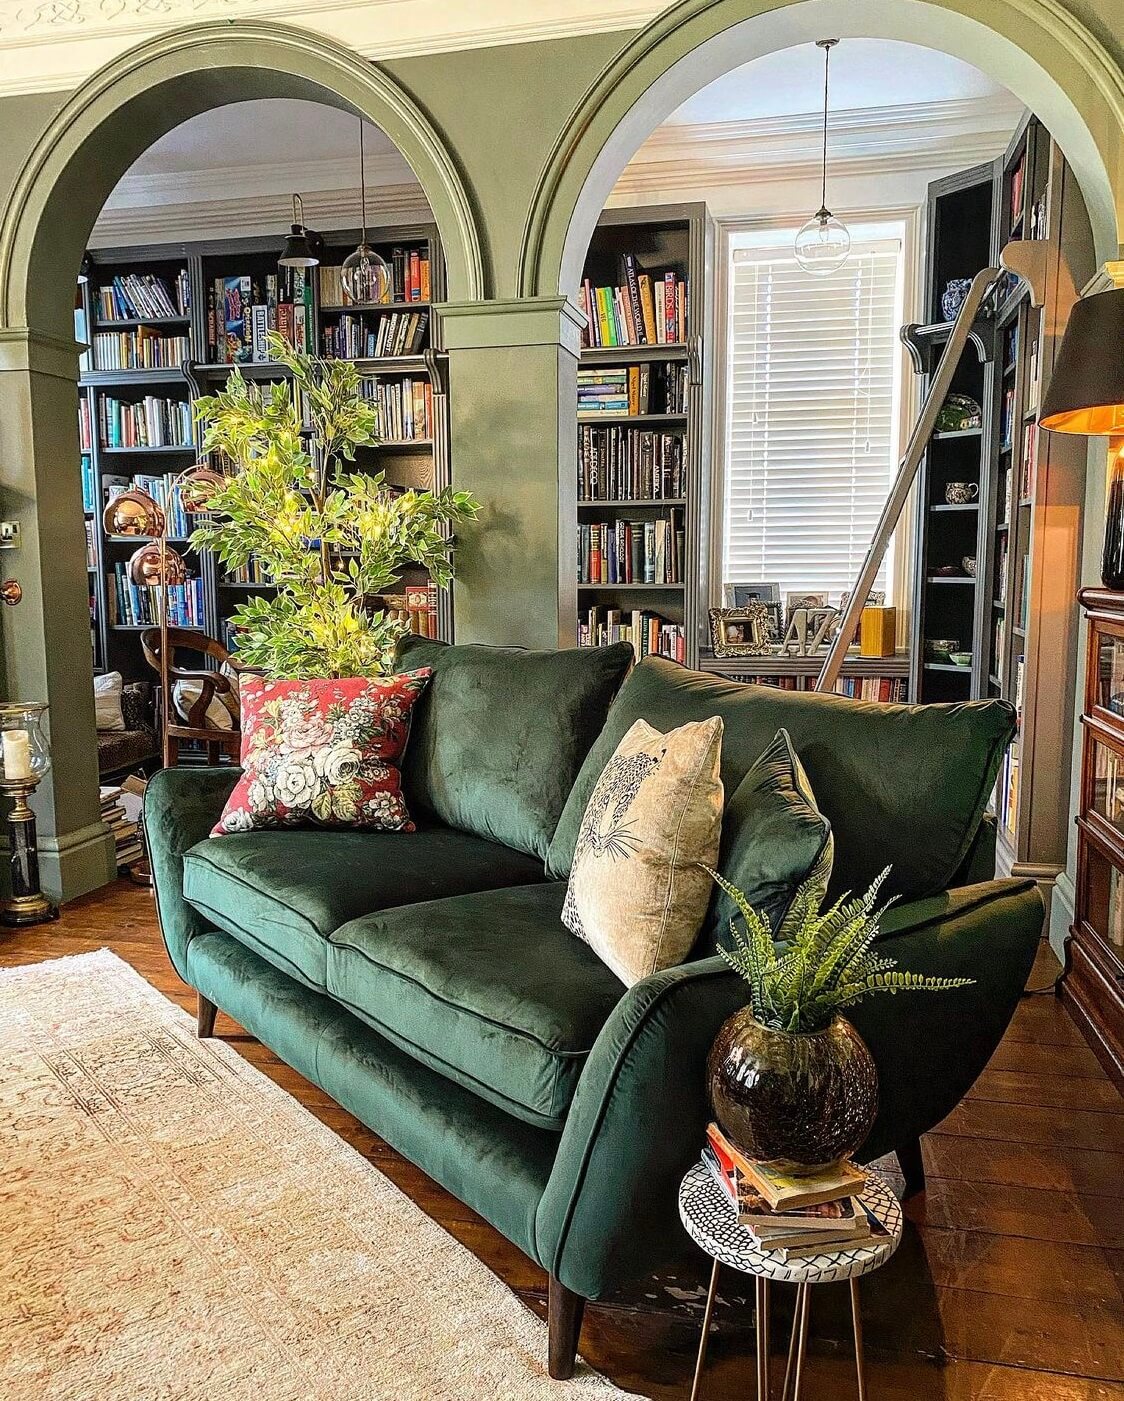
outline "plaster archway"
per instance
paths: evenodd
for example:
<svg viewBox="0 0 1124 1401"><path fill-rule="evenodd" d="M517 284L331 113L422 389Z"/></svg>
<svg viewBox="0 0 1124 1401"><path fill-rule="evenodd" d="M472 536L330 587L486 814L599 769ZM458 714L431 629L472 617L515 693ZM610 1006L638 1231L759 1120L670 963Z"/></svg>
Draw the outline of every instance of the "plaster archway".
<svg viewBox="0 0 1124 1401"><path fill-rule="evenodd" d="M24 162L0 222L0 452L5 518L18 520L23 531L19 557L6 560L24 589L22 603L2 617L5 695L48 700L54 765L36 794L44 886L54 896L70 897L103 883L112 873L112 841L100 820L78 451L76 385L78 365L72 318L75 279L89 233L107 197L132 162L157 139L195 114L235 101L266 97L304 98L341 108L373 122L394 142L417 176L441 234L450 297L470 304L488 295L477 217L447 145L417 103L392 77L345 48L308 32L276 24L235 21L171 30L113 60L80 87L52 120Z"/></svg>
<svg viewBox="0 0 1124 1401"><path fill-rule="evenodd" d="M1042 119L1058 140L1083 190L1099 260L1116 258L1124 238L1124 75L1098 39L1056 0L990 0L984 20L977 0L782 0L682 0L637 34L590 87L554 148L541 177L525 229L518 272L522 295L574 294L594 226L620 173L643 140L687 98L716 78L758 57L827 35L898 39L940 50L971 63L1008 88Z"/></svg>

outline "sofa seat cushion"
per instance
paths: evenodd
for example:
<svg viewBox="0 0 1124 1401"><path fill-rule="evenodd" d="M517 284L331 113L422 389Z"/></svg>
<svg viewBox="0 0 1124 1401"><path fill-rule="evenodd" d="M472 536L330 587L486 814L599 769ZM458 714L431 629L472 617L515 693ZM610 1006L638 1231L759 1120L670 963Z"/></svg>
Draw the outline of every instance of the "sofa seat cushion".
<svg viewBox="0 0 1124 1401"><path fill-rule="evenodd" d="M543 881L541 862L492 842L441 826L411 833L317 830L247 832L200 841L184 857L184 897L219 929L235 937L285 973L320 991L325 989L326 939L333 930L364 913L465 892Z"/></svg>
<svg viewBox="0 0 1124 1401"><path fill-rule="evenodd" d="M560 1130L588 1054L600 1030L625 989L585 942L573 938L560 921L566 886L562 882L477 893L367 914L336 930L328 941L327 992L359 1017L427 1065L530 1124Z"/></svg>

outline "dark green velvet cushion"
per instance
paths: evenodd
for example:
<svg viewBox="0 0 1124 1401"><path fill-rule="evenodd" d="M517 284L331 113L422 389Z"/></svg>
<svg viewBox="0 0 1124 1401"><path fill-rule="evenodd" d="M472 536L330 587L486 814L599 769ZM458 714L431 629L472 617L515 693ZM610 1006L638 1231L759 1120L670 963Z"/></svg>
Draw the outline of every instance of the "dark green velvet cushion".
<svg viewBox="0 0 1124 1401"><path fill-rule="evenodd" d="M781 729L728 799L724 815L719 868L722 875L744 893L753 909L768 919L771 929L776 933L800 885L814 879L826 891L832 870L833 842L830 822L819 812L811 785L786 731ZM731 897L716 887L695 951L695 956L714 953L719 945L731 948L730 920L742 920Z"/></svg>
<svg viewBox="0 0 1124 1401"><path fill-rule="evenodd" d="M471 645L451 646L418 638L405 638L399 650L399 667L404 670L425 666L433 669L432 681L414 709L410 737L402 767L404 789L410 811L544 859L556 826L583 760L602 728L610 704L630 666L633 652L626 643L604 648L548 652Z"/></svg>
<svg viewBox="0 0 1124 1401"><path fill-rule="evenodd" d="M587 1057L600 1030L625 989L585 942L573 938L559 921L566 885L559 882L461 896L367 915L337 929L328 942L327 991L345 1007L426 1064L527 1123L560 1129Z"/></svg>
<svg viewBox="0 0 1124 1401"><path fill-rule="evenodd" d="M959 868L975 834L1003 754L1014 732L1014 709L1004 701L909 706L860 702L833 695L795 692L736 682L686 669L651 656L634 668L612 707L603 732L589 754L563 812L548 856L548 874L558 877L568 874L580 821L594 784L623 735L639 717L663 731L716 714L723 718L722 779L731 794L780 727L787 730L813 787L818 807L831 823L836 850L830 894L849 889L862 892L888 863L893 870L886 892L915 899L945 889Z"/></svg>
<svg viewBox="0 0 1124 1401"><path fill-rule="evenodd" d="M308 829L231 834L200 841L184 855L183 897L218 928L234 936L282 971L319 990L325 987L325 939L334 929L361 914L394 905L426 901L447 895L543 880L539 861L469 834L437 827L412 833L402 833Z"/></svg>

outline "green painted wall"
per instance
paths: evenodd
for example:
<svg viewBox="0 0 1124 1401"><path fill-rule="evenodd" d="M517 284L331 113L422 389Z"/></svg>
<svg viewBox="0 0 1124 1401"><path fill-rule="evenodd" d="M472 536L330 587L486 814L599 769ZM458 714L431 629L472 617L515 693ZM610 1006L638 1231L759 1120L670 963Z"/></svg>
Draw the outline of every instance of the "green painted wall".
<svg viewBox="0 0 1124 1401"><path fill-rule="evenodd" d="M574 327L557 298L557 259L569 222L567 199L615 123L622 103L645 105L661 70L705 38L701 30L724 14L737 21L756 10L778 8L761 0L694 0L691 32L677 32L653 69L643 65L611 78L584 107L586 93L633 36L619 33L394 60L385 66L443 138L475 216L489 307L479 316L470 304L449 307L443 316L450 359L453 471L484 503L484 522L465 537L457 601L459 639L544 646L573 636L573 585ZM73 895L103 878L96 834L96 789L89 766L93 740L83 589L74 574L81 556L71 354L61 345L0 325L0 515L22 519L28 543L0 563L29 590L25 604L0 611L6 692L49 695L60 765L41 800L42 827L54 864L56 888ZM1124 101L1114 113L1105 82L1074 68L1079 47L1065 52L1066 93L1078 111L1096 111L1088 126L1103 155L1116 207L1124 210ZM66 100L62 93L0 99L0 193L9 190L31 147ZM100 128L83 149L90 171L120 169L118 143L169 117L168 102L136 80L143 96L127 119ZM1120 0L1064 0L1124 67ZM931 26L940 7L1011 29L1022 0L934 0L934 5L907 7ZM537 198L556 143L579 107L582 111L554 207ZM520 274L518 262L531 210L542 213L546 255ZM66 228L59 245L84 237L85 230L68 224L60 195L39 227ZM849 23L885 14L884 0L847 0ZM256 53L251 74L256 95L266 95L269 67ZM1034 32L1024 45L1047 63L1051 41ZM101 194L94 179L75 190L72 205ZM214 83L228 76L220 53L205 74ZM231 99L246 96L246 84L231 80ZM168 89L188 85L184 66ZM315 74L332 71L330 54ZM539 294L519 302L518 288Z"/></svg>

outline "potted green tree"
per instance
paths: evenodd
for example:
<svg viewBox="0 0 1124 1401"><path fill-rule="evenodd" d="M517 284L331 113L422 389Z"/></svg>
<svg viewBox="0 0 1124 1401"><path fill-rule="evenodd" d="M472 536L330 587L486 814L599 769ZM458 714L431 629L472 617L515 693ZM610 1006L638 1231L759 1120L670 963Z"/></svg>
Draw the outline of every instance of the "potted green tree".
<svg viewBox="0 0 1124 1401"><path fill-rule="evenodd" d="M736 904L744 923L729 922L734 947L719 952L749 986L750 1003L723 1024L708 1057L708 1076L713 1112L725 1134L747 1157L796 1176L823 1170L859 1149L873 1125L878 1101L877 1071L868 1047L842 1012L871 994L914 990L945 991L972 983L970 979L933 978L896 970L896 961L878 952L876 942L880 919L891 901L875 909L879 889L890 872L887 867L860 899L843 897L822 911L823 886L815 879L801 886L775 934L738 889L713 870L709 873Z"/></svg>
<svg viewBox="0 0 1124 1401"><path fill-rule="evenodd" d="M227 476L203 477L192 485L189 509L208 513L191 535L193 547L214 549L225 566L241 567L253 559L276 589L274 597L259 595L239 605L232 620L237 630L239 663L272 679L369 677L392 670L396 646L408 625L375 604L378 597L396 586L404 565L423 566L439 587L452 579L452 528L477 516L478 502L466 491L392 491L381 474L354 470L357 449L378 444L377 409L363 396L357 367L344 360L322 361L293 351L286 339L271 333L268 353L289 369L290 379L268 385L249 382L234 368L223 390L198 400L196 411L204 430L203 448L234 468Z"/></svg>

